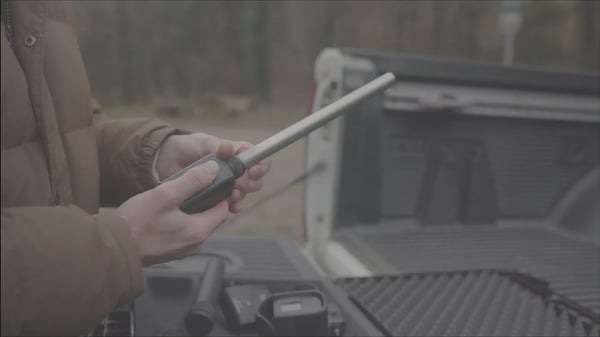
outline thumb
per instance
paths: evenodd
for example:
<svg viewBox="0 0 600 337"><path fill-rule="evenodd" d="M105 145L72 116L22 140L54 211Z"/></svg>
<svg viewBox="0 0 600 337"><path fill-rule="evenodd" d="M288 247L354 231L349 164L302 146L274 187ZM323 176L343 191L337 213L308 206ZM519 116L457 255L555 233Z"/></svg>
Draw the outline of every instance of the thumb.
<svg viewBox="0 0 600 337"><path fill-rule="evenodd" d="M214 181L219 171L218 165L213 159L207 162L190 169L181 176L175 179L163 183L156 188L163 190L167 197L170 203L178 205L196 193L204 189Z"/></svg>

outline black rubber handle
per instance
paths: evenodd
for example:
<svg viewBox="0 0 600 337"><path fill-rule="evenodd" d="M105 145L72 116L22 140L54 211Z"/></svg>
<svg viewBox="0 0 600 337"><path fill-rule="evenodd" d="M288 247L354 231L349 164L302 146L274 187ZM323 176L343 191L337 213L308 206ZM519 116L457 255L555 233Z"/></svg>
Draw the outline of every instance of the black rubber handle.
<svg viewBox="0 0 600 337"><path fill-rule="evenodd" d="M164 182L176 179L192 168L212 160L218 164L219 168L218 174L214 181L206 188L198 192L183 202L180 207L182 211L188 214L192 214L205 211L215 206L230 196L235 184L235 180L245 172L245 167L238 157L234 156L225 161L212 154L204 157L184 168L163 181Z"/></svg>
<svg viewBox="0 0 600 337"><path fill-rule="evenodd" d="M195 302L185 317L185 326L187 331L194 336L206 336L212 329L214 325L214 320L216 315L217 303L223 280L225 268L223 260L217 257L209 259L201 283L198 290L198 294Z"/></svg>

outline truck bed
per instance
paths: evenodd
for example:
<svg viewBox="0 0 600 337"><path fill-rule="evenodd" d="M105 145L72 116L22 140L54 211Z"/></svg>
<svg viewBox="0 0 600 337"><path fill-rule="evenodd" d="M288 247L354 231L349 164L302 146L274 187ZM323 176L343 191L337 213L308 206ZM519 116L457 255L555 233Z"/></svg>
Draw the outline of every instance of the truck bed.
<svg viewBox="0 0 600 337"><path fill-rule="evenodd" d="M599 247L591 242L583 242L539 226L509 226L505 227L481 226L465 228L455 227L445 227L401 229L396 226L384 226L376 227L368 226L350 228L338 231L335 238L376 274L418 273L423 272L478 269L496 269L513 270L528 274L548 282L551 289L577 302L600 317L600 260Z"/></svg>
<svg viewBox="0 0 600 337"><path fill-rule="evenodd" d="M354 303L369 317L375 322L385 336L561 336L598 336L600 326L590 322L589 318L573 310L556 295L548 292L534 280L515 272L492 270L478 270L476 271L462 271L422 273L365 278L352 278L338 280L337 284L345 289Z"/></svg>
<svg viewBox="0 0 600 337"><path fill-rule="evenodd" d="M596 335L600 317L600 119L600 77L594 74L441 59L346 48L331 48L322 51L315 64L316 97L313 111L385 72L393 72L399 81L383 94L353 108L344 118L309 136L307 148L307 170L319 163L325 167L322 174L308 180L305 197L308 234L314 254L326 270L339 276L371 274L363 279L338 280L354 302L386 335ZM451 277L433 280L430 276L414 276L421 273L451 274L463 271L482 273L489 270L524 275L553 295L528 302L527 296L499 305L489 302L478 310L468 306L466 297L474 296L468 285L488 281L491 276L463 277L456 288L448 287ZM577 319L559 317L562 313L548 309L550 298L558 298L594 323L578 330ZM551 310L545 321L530 313ZM510 293L494 289L491 296L510 297ZM498 323L495 327L485 323L481 314ZM462 288L464 297L451 294ZM537 324L547 321L546 331Z"/></svg>

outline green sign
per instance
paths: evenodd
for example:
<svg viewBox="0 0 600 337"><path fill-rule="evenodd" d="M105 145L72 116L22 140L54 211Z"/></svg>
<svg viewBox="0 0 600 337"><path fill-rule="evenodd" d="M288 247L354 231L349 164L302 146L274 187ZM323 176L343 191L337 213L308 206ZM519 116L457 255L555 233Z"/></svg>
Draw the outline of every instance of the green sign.
<svg viewBox="0 0 600 337"><path fill-rule="evenodd" d="M499 16L499 27L501 31L505 34L516 34L520 28L522 20L522 16L523 2L520 0L505 0L501 2L501 6Z"/></svg>

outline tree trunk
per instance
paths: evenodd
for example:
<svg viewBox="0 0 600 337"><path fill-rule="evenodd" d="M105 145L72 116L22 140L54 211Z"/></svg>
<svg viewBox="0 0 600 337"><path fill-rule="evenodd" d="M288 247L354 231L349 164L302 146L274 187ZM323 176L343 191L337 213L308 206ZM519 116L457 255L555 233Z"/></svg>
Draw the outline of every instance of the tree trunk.
<svg viewBox="0 0 600 337"><path fill-rule="evenodd" d="M583 1L578 4L580 12L578 16L580 17L579 24L580 35L579 58L579 62L580 67L585 68L599 70L600 68L600 38L599 34L600 26L599 22L600 10L600 4L596 1Z"/></svg>
<svg viewBox="0 0 600 337"><path fill-rule="evenodd" d="M135 100L134 86L133 55L133 49L131 46L131 31L132 31L130 22L131 18L130 9L130 3L123 1L117 1L114 8L115 12L117 35L117 50L119 62L119 68L121 91L121 100L126 103L131 103Z"/></svg>
<svg viewBox="0 0 600 337"><path fill-rule="evenodd" d="M268 7L268 3L261 1L249 1L243 3L241 17L243 29L242 38L242 61L244 89L245 93L263 98L267 98L269 94L269 56L270 36L268 28L269 14Z"/></svg>

